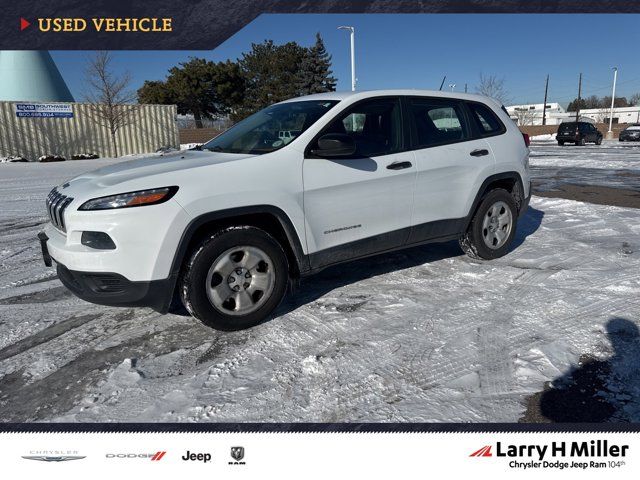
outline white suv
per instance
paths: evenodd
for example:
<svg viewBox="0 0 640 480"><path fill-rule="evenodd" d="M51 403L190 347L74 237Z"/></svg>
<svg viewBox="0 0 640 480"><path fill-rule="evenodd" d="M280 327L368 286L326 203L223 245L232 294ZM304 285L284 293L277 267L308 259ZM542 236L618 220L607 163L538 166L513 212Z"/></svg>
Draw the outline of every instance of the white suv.
<svg viewBox="0 0 640 480"><path fill-rule="evenodd" d="M51 222L39 236L47 266L54 259L61 282L80 298L99 304L150 307L164 314L178 297L193 316L218 329L247 328L265 319L281 301L290 280L307 276L329 265L419 244L459 239L463 251L475 258L494 259L507 253L515 233L517 218L526 210L529 200L528 143L500 104L488 98L474 95L412 90L380 91L318 94L284 101L258 112L197 149L121 163L82 175L52 190L46 202Z"/></svg>

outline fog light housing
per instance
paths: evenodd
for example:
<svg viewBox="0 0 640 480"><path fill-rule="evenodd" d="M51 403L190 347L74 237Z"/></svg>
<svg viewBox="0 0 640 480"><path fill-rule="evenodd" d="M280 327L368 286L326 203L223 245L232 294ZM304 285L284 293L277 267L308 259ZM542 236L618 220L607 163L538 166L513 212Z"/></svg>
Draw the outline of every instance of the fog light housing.
<svg viewBox="0 0 640 480"><path fill-rule="evenodd" d="M81 244L94 249L103 250L112 250L116 248L115 244L109 235L103 232L91 231L83 231L81 237Z"/></svg>

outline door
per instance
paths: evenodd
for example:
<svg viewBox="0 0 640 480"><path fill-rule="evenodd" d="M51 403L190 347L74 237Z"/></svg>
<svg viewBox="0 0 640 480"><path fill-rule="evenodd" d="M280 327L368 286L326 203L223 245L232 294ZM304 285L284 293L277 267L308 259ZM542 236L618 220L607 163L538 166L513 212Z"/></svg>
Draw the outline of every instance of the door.
<svg viewBox="0 0 640 480"><path fill-rule="evenodd" d="M398 97L381 97L360 102L342 112L323 129L319 136L329 133L339 133L351 136L356 144L356 153L352 157L335 159L319 158L307 154L303 164L304 200L308 252L312 255L312 268L397 247L406 241L410 224L416 169L412 152L403 151L405 144L400 101ZM317 141L307 151L317 148Z"/></svg>
<svg viewBox="0 0 640 480"><path fill-rule="evenodd" d="M495 160L490 145L480 132L481 123L478 115L478 125L471 124L473 112L468 112L463 102L457 99L413 97L408 100L408 116L411 123L412 135L417 171L417 176L412 217L413 226L409 243L414 243L429 239L449 236L459 233L475 196L483 180L495 172Z"/></svg>

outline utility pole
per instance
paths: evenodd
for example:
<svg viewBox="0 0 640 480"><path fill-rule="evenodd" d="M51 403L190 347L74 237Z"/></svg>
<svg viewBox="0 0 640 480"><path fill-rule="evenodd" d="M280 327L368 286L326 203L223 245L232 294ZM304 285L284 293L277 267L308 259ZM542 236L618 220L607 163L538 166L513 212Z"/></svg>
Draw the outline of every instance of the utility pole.
<svg viewBox="0 0 640 480"><path fill-rule="evenodd" d="M543 109L542 126L546 125L546 115L547 103L548 93L549 77L549 73L546 78L545 93L544 100Z"/></svg>
<svg viewBox="0 0 640 480"><path fill-rule="evenodd" d="M467 83L465 83L465 93L469 93L468 92L467 86L468 87Z"/></svg>
<svg viewBox="0 0 640 480"><path fill-rule="evenodd" d="M612 128L614 108L615 98L616 87L618 68L613 66L614 74L613 84L612 99L610 112L609 125L609 129L607 135L608 140L613 138Z"/></svg>
<svg viewBox="0 0 640 480"><path fill-rule="evenodd" d="M576 110L576 122L580 121L579 120L580 107L581 99L582 76L582 73L580 73L579 80L579 86L577 103Z"/></svg>
<svg viewBox="0 0 640 480"><path fill-rule="evenodd" d="M446 75L445 75L442 80L439 90L441 91L444 85L446 79Z"/></svg>

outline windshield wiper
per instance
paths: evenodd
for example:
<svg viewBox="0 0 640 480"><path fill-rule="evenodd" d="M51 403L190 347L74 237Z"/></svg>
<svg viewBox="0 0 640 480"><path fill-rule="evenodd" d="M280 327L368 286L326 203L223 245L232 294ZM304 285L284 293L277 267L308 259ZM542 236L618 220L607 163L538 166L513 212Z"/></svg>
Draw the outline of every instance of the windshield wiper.
<svg viewBox="0 0 640 480"><path fill-rule="evenodd" d="M205 149L213 152L223 152L223 148L220 146L219 145L209 148L207 148Z"/></svg>

